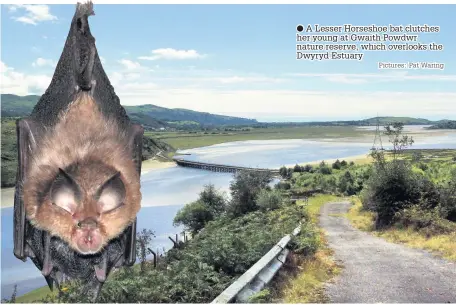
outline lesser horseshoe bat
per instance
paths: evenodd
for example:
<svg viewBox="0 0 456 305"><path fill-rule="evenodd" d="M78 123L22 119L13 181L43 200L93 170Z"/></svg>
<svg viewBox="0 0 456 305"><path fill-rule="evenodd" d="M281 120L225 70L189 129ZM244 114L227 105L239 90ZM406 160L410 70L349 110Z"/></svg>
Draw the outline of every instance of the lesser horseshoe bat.
<svg viewBox="0 0 456 305"><path fill-rule="evenodd" d="M90 293L95 299L111 269L125 265L131 266L135 261L136 215L139 211L141 198L140 185L143 127L131 122L120 102L102 66L88 22L88 16L94 15L92 2L78 3L64 48L49 86L34 108L30 116L17 121L18 167L14 204L14 255L24 261L29 257L45 277L51 290L55 283L58 288L68 279L77 279L85 282L85 292Z"/></svg>

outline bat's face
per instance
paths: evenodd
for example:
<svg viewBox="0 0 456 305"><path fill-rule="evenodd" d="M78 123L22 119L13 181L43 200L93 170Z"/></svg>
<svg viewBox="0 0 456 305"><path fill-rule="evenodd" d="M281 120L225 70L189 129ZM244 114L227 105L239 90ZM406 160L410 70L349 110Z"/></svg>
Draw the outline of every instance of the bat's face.
<svg viewBox="0 0 456 305"><path fill-rule="evenodd" d="M60 169L54 180L50 183L50 187L47 195L43 196L43 202L37 210L33 222L37 226L45 229L67 241L71 248L84 255L97 253L106 245L108 241L119 234L129 223L133 205L128 202L128 191L122 179L122 173L98 161L75 164L64 170Z"/></svg>

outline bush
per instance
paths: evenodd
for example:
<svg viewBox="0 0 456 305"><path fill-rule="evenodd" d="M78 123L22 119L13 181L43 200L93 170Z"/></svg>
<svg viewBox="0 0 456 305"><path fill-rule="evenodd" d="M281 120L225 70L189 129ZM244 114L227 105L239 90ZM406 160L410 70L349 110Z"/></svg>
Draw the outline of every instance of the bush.
<svg viewBox="0 0 456 305"><path fill-rule="evenodd" d="M344 160L342 160L340 164L341 164L342 167L346 167L347 166L347 162Z"/></svg>
<svg viewBox="0 0 456 305"><path fill-rule="evenodd" d="M280 182L275 185L276 190L277 189L282 190L290 190L291 188L291 184L288 182Z"/></svg>
<svg viewBox="0 0 456 305"><path fill-rule="evenodd" d="M428 210L424 210L418 206L413 206L397 213L394 217L395 226L407 228L408 227L412 228L417 231L425 232L428 237L434 235L451 233L452 232L456 232L456 224L449 221L440 217L439 213L436 209Z"/></svg>
<svg viewBox="0 0 456 305"><path fill-rule="evenodd" d="M321 174L326 175L330 175L332 172L330 168L328 167L324 161L322 161L319 166L318 170Z"/></svg>
<svg viewBox="0 0 456 305"><path fill-rule="evenodd" d="M334 169L338 169L337 170L341 169L342 166L340 161L338 159L332 164L332 168Z"/></svg>
<svg viewBox="0 0 456 305"><path fill-rule="evenodd" d="M282 205L283 197L280 191L276 190L270 190L262 189L259 193L256 201L259 208L264 211L269 210L273 210L278 208Z"/></svg>
<svg viewBox="0 0 456 305"><path fill-rule="evenodd" d="M256 211L258 207L256 203L257 196L262 188L269 188L268 184L272 181L272 175L268 172L241 171L236 173L233 180L230 184L231 200L228 205L227 212L233 217L238 217L252 211Z"/></svg>
<svg viewBox="0 0 456 305"><path fill-rule="evenodd" d="M200 194L198 200L186 205L180 210L179 210L174 219L174 225L184 225L187 229L194 233L199 232L208 222L213 220L225 212L226 206L226 200L223 194L217 191L213 184L205 185L203 190Z"/></svg>
<svg viewBox="0 0 456 305"><path fill-rule="evenodd" d="M302 170L304 172L311 172L313 171L313 167L310 165L305 165Z"/></svg>
<svg viewBox="0 0 456 305"><path fill-rule="evenodd" d="M301 165L300 167L297 163L294 167L293 171L296 172L301 172L302 170Z"/></svg>
<svg viewBox="0 0 456 305"><path fill-rule="evenodd" d="M394 215L398 212L415 204L419 203L421 195L419 182L409 166L403 162L396 161L387 163L382 166L377 166L373 172L367 183L367 189L363 197L363 204L367 209L377 213L376 229L391 225Z"/></svg>

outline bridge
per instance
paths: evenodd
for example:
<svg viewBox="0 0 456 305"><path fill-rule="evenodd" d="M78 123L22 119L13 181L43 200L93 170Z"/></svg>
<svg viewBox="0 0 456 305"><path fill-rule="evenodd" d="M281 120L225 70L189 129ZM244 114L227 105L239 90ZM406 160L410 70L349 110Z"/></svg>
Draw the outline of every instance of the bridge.
<svg viewBox="0 0 456 305"><path fill-rule="evenodd" d="M212 171L217 172L231 173L235 173L239 171L249 171L266 172L270 172L274 175L279 175L279 169L256 168L248 167L234 166L218 164L200 162L196 161L191 161L179 158L173 158L177 165L184 167L196 168L199 169Z"/></svg>

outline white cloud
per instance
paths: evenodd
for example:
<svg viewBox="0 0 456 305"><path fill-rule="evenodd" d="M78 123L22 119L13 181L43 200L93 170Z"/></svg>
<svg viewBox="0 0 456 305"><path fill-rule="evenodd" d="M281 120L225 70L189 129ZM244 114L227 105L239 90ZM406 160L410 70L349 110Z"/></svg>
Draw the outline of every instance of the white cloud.
<svg viewBox="0 0 456 305"><path fill-rule="evenodd" d="M157 76L156 81L145 71L126 70L122 71L115 71L108 74L110 80L121 100L121 104L126 105L154 104L165 107L174 108L185 108L199 111L258 118L287 118L291 120L296 120L321 118L334 119L350 117L364 118L374 116L379 112L383 115L452 118L456 117L456 109L453 104L456 99L456 93L434 92L391 92L386 89L382 92L347 91L331 92L319 91L285 90L276 89L271 86L269 90L219 90L211 83L200 83L197 77L197 81L201 88L188 87L195 82L187 82L181 83L172 78L170 83L164 82L162 76ZM22 95L34 93L40 94L44 92L51 80L51 76L38 74L28 75L17 71L1 62L2 80L1 92ZM248 81L271 81L267 77L250 74L246 76L226 77L231 84ZM226 76L210 76L206 75L203 78L219 81Z"/></svg>
<svg viewBox="0 0 456 305"><path fill-rule="evenodd" d="M202 58L206 56L205 54L200 54L195 50L179 50L171 48L161 48L159 49L151 50L152 56L142 56L138 57L138 59L145 60L156 60L160 59L173 60L178 60L193 59Z"/></svg>
<svg viewBox="0 0 456 305"><path fill-rule="evenodd" d="M32 66L37 67L41 67L46 66L55 67L56 65L56 63L52 60L51 59L37 58L37 60L32 63Z"/></svg>
<svg viewBox="0 0 456 305"><path fill-rule="evenodd" d="M456 75L440 74L427 74L413 75L405 71L403 72L379 73L352 74L338 73L297 73L287 74L288 76L307 77L320 77L332 82L345 83L356 84L372 82L391 82L411 80L438 81L456 81Z"/></svg>
<svg viewBox="0 0 456 305"><path fill-rule="evenodd" d="M24 9L25 13L24 15L17 17L11 17L15 20L22 23L36 25L40 22L57 20L57 17L50 13L50 9L48 5L24 5L20 4L18 5L10 5L9 8L10 12L16 12L20 9Z"/></svg>
<svg viewBox="0 0 456 305"><path fill-rule="evenodd" d="M117 61L124 66L127 70L135 70L141 68L141 65L137 62L132 61L127 59L124 59Z"/></svg>
<svg viewBox="0 0 456 305"><path fill-rule="evenodd" d="M28 75L15 71L13 68L9 67L4 63L0 61L1 71L1 93L7 93L20 95L37 94L42 94L50 84L51 78L50 76L38 74L39 75Z"/></svg>
<svg viewBox="0 0 456 305"><path fill-rule="evenodd" d="M102 64L105 64L106 62L105 58L101 56L99 57Z"/></svg>
<svg viewBox="0 0 456 305"><path fill-rule="evenodd" d="M245 83L280 83L285 81L284 79L259 76L254 77L248 76L243 77L237 76L233 76L231 77L224 77L209 79L210 80L214 80L224 84Z"/></svg>

